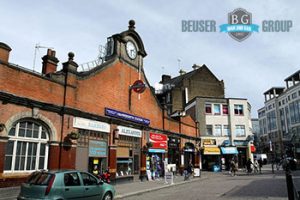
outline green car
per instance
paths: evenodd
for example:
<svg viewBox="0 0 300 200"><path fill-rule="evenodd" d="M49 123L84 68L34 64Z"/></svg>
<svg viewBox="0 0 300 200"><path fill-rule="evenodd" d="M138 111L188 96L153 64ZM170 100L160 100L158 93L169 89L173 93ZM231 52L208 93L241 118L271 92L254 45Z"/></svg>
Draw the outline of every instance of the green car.
<svg viewBox="0 0 300 200"><path fill-rule="evenodd" d="M17 199L22 200L48 199L55 200L77 199L88 200L112 200L115 195L115 190L113 186L105 183L93 175L87 172L83 172L75 170L61 170L57 171L37 171L32 173L29 177L26 182L21 185L21 189Z"/></svg>

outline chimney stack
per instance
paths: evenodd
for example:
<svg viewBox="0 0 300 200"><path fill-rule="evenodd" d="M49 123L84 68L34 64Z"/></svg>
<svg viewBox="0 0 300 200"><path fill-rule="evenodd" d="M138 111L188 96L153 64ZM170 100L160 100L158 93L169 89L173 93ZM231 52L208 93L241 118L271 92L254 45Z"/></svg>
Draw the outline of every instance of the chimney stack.
<svg viewBox="0 0 300 200"><path fill-rule="evenodd" d="M42 70L42 74L46 74L45 75L55 72L57 69L57 65L59 61L55 56L56 52L54 50L48 49L47 51L47 55L46 55L42 57L43 63Z"/></svg>
<svg viewBox="0 0 300 200"><path fill-rule="evenodd" d="M6 44L1 42L0 43L0 61L5 62L3 63L8 63L9 58L9 54L12 49Z"/></svg>
<svg viewBox="0 0 300 200"><path fill-rule="evenodd" d="M169 75L164 75L166 74L162 75L162 78L161 83L163 84L169 81L170 79L171 81L171 76Z"/></svg>
<svg viewBox="0 0 300 200"><path fill-rule="evenodd" d="M191 67L195 70L196 70L200 68L200 66L195 64Z"/></svg>

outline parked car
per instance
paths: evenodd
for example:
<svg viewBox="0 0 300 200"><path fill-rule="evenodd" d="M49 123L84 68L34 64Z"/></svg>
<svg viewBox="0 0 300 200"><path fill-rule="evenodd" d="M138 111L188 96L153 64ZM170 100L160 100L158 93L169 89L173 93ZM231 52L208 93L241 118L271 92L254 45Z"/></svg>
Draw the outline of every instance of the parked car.
<svg viewBox="0 0 300 200"><path fill-rule="evenodd" d="M76 199L93 200L112 200L115 195L115 190L113 186L105 183L92 174L91 173L74 170L60 170L58 171L36 171L32 173L29 177L26 182L21 185L21 189L17 199L20 200L48 199L55 200Z"/></svg>

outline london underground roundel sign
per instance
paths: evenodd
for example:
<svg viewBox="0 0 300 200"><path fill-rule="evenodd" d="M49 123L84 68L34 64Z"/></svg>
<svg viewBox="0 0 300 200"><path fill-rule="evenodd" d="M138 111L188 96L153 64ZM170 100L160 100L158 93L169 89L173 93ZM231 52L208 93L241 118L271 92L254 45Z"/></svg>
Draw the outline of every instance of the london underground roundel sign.
<svg viewBox="0 0 300 200"><path fill-rule="evenodd" d="M132 89L137 93L143 93L145 91L146 87L145 83L141 80L136 80L132 86Z"/></svg>

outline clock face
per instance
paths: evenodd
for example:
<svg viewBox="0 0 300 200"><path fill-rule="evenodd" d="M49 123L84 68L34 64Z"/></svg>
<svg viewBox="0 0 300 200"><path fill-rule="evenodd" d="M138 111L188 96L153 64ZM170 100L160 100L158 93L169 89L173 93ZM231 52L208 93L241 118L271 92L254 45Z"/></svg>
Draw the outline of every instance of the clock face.
<svg viewBox="0 0 300 200"><path fill-rule="evenodd" d="M129 41L126 43L126 51L128 55L131 59L135 59L137 55L137 51L136 47L133 42Z"/></svg>

